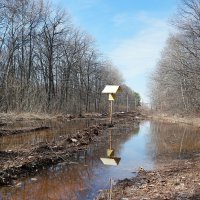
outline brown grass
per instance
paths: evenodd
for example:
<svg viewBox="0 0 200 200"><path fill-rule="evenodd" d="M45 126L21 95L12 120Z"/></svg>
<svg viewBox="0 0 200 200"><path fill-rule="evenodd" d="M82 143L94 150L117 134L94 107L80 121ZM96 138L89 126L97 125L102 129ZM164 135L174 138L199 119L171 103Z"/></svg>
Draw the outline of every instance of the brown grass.
<svg viewBox="0 0 200 200"><path fill-rule="evenodd" d="M154 114L151 116L149 116L153 119L157 120L164 121L172 123L181 123L195 126L200 127L200 118L194 117L190 116L192 117L187 116L187 117L178 116L174 115L174 116L166 114Z"/></svg>
<svg viewBox="0 0 200 200"><path fill-rule="evenodd" d="M3 122L21 121L34 120L41 120L52 119L56 117L57 116L54 116L42 113L18 113L10 112L8 113L0 113L0 121Z"/></svg>

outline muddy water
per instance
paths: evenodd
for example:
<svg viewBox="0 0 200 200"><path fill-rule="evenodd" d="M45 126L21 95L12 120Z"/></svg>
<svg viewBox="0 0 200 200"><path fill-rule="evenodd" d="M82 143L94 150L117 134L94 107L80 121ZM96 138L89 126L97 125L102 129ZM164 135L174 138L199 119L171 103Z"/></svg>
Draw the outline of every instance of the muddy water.
<svg viewBox="0 0 200 200"><path fill-rule="evenodd" d="M79 120L63 121L59 121L53 122L51 121L42 123L39 121L37 125L37 121L33 123L29 122L27 124L23 123L15 123L8 126L10 128L17 128L25 126L25 127L29 127L33 126L37 127L44 126L50 127L50 129L45 129L45 130L26 133L14 135L0 137L0 150L4 150L15 149L21 146L26 145L32 145L37 144L37 143L46 141L49 142L56 139L61 136L64 135L73 133L78 130L81 130L88 127L89 126L96 124L100 121L104 122L105 120L104 119L96 121L96 120L81 119Z"/></svg>
<svg viewBox="0 0 200 200"><path fill-rule="evenodd" d="M136 127L131 127L125 125L108 130L106 134L112 133L112 145L115 150L115 155L122 158L118 166L104 166L98 158L106 156L106 150L109 146L109 137L102 138L102 141L97 144L89 146L87 151L77 153L74 157L73 162L69 165L62 163L52 167L48 170L42 172L37 176L18 181L15 187L0 188L0 199L18 199L27 200L31 199L44 200L48 199L57 200L89 200L95 197L100 189L104 189L109 187L109 180L111 177L115 180L134 176L137 169L142 166L144 168L149 170L155 168L161 160L179 159L188 156L192 153L200 153L200 133L199 129L188 126L182 126L173 124L145 121L147 122L142 122Z"/></svg>

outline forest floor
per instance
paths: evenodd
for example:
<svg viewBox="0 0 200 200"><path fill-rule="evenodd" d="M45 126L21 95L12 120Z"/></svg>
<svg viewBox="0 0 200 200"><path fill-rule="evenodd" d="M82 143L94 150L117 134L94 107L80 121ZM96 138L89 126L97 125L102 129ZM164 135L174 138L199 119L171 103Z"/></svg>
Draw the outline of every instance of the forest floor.
<svg viewBox="0 0 200 200"><path fill-rule="evenodd" d="M9 185L15 184L17 179L31 175L34 175L38 173L43 169L47 168L55 164L60 163L70 164L73 159L73 155L79 151L86 149L89 144L97 142L105 135L105 129L109 128L117 124L121 124L125 121L133 124L137 121L142 119L144 117L138 112L134 112L130 113L118 113L114 114L113 119L113 124L107 123L101 123L101 119L98 125L94 125L89 127L82 130L77 130L72 133L60 136L56 140L49 142L40 142L36 144L32 145L27 144L17 147L13 149L5 150L0 150L0 186ZM43 116L32 114L23 114L19 115L15 114L0 114L0 137L6 137L9 135L24 133L30 133L30 135L32 131L38 131L42 129L47 129L52 127L44 126L44 121L57 121L55 120L62 121L63 119L68 120L75 120L79 118L70 115L64 116L60 115L51 117L47 115ZM103 117L96 113L94 114L87 114L81 117L87 118L93 120L98 118L98 117L102 118ZM19 124L16 126L12 124ZM28 124L28 127L25 126Z"/></svg>

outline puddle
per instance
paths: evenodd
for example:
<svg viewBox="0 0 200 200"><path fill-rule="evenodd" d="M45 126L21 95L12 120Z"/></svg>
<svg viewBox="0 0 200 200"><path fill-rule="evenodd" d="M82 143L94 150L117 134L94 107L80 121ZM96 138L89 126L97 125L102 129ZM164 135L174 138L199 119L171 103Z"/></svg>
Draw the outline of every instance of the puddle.
<svg viewBox="0 0 200 200"><path fill-rule="evenodd" d="M121 160L118 166L106 166L102 164L100 157L106 157L106 151L109 147L109 137L105 137L102 141L92 146L88 147L87 151L81 152L74 156L74 160L70 165L66 165L63 163L54 166L35 177L31 177L20 182L17 187L0 188L0 199L18 199L22 200L29 199L29 200L33 199L42 200L46 199L61 200L87 200L94 199L100 189L104 189L109 187L109 180L111 177L115 180L133 177L138 168L142 166L146 170L154 169L161 160L179 158L186 156L193 152L197 153L200 152L200 133L199 129L188 126L149 121L141 122L137 128L123 126L122 128L114 127L116 128L111 129L112 135L112 145L115 150L115 155L121 158ZM107 135L109 134L109 130L107 130Z"/></svg>
<svg viewBox="0 0 200 200"><path fill-rule="evenodd" d="M45 122L44 126L50 127L50 129L47 129L39 131L34 131L32 132L13 135L0 137L0 150L7 150L17 148L18 146L29 145L33 145L38 143L41 142L48 141L46 142L56 141L57 138L63 135L69 134L73 133L78 130L81 130L95 124L99 123L100 120L96 121L97 120L81 119L79 120L63 121L59 122L59 121L52 123L54 122ZM22 127L23 127L22 124L15 124L11 126L11 128ZM102 123L106 120L105 119L101 119ZM27 124L28 128L31 124ZM41 121L40 123L39 127L40 125L41 127Z"/></svg>

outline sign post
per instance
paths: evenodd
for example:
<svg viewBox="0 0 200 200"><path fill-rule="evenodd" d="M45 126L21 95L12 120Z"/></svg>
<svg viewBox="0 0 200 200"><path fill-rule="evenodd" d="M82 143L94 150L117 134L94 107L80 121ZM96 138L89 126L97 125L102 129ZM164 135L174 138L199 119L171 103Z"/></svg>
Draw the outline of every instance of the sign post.
<svg viewBox="0 0 200 200"><path fill-rule="evenodd" d="M117 92L121 92L122 90L120 86L114 85L106 85L103 91L101 92L103 93L108 94L108 99L110 102L110 114L109 118L110 124L112 124L112 120L113 108L113 102L116 98L116 94Z"/></svg>
<svg viewBox="0 0 200 200"><path fill-rule="evenodd" d="M112 119L113 105L113 101L111 99L110 104L110 124L112 124Z"/></svg>
<svg viewBox="0 0 200 200"><path fill-rule="evenodd" d="M119 163L121 159L120 157L115 157L114 153L114 149L112 149L112 133L110 128L109 130L109 149L107 149L107 157L105 158L100 158L104 165L108 165L117 166ZM108 94L108 99L110 102L110 112L109 121L111 125L112 123L113 105L113 101L114 101L116 97L116 93L122 91L121 87L120 86L112 85L106 85L106 86L102 92ZM109 196L109 200L113 199L112 198L112 178L110 178L110 185Z"/></svg>

